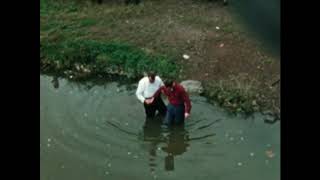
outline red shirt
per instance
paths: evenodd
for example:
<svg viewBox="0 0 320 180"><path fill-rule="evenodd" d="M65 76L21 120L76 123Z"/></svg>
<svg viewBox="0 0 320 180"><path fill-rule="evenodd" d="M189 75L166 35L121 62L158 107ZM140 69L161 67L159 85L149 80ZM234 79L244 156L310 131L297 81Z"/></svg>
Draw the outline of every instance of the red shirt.
<svg viewBox="0 0 320 180"><path fill-rule="evenodd" d="M191 107L191 103L188 95L184 88L179 84L175 82L175 84L172 89L172 92L170 89L163 86L155 93L155 96L159 94L160 92L160 90L168 97L169 103L176 106L177 105L184 104L185 106L185 112L189 113L190 115Z"/></svg>

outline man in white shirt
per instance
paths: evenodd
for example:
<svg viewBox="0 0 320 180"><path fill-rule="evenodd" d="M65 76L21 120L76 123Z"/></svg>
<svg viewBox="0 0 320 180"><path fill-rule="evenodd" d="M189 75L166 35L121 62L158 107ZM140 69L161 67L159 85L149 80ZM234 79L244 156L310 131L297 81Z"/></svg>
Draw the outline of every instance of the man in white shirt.
<svg viewBox="0 0 320 180"><path fill-rule="evenodd" d="M165 116L166 112L166 107L162 99L160 93L157 97L153 97L155 93L160 87L164 85L164 84L160 77L156 76L154 72L149 72L148 75L140 80L138 86L136 93L137 98L144 104L145 111L147 118L153 118L155 115L156 109L160 115Z"/></svg>

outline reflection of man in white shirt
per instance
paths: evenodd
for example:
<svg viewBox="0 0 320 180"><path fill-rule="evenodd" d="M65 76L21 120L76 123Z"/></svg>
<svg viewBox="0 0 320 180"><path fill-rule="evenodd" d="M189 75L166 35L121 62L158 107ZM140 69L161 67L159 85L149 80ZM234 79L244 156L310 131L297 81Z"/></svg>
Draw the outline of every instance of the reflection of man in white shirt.
<svg viewBox="0 0 320 180"><path fill-rule="evenodd" d="M164 85L160 77L155 75L155 73L151 72L149 72L147 77L142 78L139 82L138 87L136 93L137 98L144 104L145 111L147 118L151 118L155 116L155 113L157 109L159 114L165 116L166 112L166 107L160 95L156 96L158 97L152 97L155 93L160 87Z"/></svg>

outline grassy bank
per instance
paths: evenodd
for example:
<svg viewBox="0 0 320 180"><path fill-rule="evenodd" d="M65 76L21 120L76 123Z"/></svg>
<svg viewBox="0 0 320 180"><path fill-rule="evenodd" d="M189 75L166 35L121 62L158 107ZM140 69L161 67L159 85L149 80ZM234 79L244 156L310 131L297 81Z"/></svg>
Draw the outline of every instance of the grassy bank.
<svg viewBox="0 0 320 180"><path fill-rule="evenodd" d="M180 80L191 79L203 82L205 89L205 95L213 102L217 103L233 112L240 112L251 113L257 111L270 110L279 114L280 100L279 96L280 90L278 86L272 87L271 85L280 75L280 64L277 58L270 55L261 48L259 43L247 37L246 30L233 19L228 10L219 3L210 3L206 1L189 1L169 0L159 1L153 0L143 1L139 6L131 5L127 6L119 1L109 1L101 5L93 4L89 1L81 0L41 0L40 19L40 68L42 72L54 71L73 79L84 79L90 76L106 74L114 74L130 78L140 78L145 71L155 70L164 78L173 76ZM189 55L190 59L181 58L183 54Z"/></svg>
<svg viewBox="0 0 320 180"><path fill-rule="evenodd" d="M161 56L149 55L142 50L126 44L115 42L104 43L95 41L83 40L69 40L52 43L48 42L44 42L41 44L40 57L41 55L40 67L44 72L47 71L65 72L72 78L85 78L97 74L115 74L121 76L125 76L128 78L137 78L143 76L144 73L151 70L156 71L163 77L175 77L177 74L177 67L172 60L162 55Z"/></svg>

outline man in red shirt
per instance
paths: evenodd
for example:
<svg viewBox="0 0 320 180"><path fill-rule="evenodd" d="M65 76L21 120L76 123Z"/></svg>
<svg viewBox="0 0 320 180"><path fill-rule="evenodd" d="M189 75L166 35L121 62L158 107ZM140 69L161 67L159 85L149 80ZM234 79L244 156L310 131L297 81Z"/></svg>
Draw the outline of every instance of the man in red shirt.
<svg viewBox="0 0 320 180"><path fill-rule="evenodd" d="M184 88L178 83L172 80L168 80L163 84L166 86L162 86L155 94L154 97L158 96L160 92L161 92L168 97L169 103L167 106L167 110L165 119L164 123L167 125L176 124L180 124L184 123L185 118L189 117L190 116L191 106L192 108L191 103L188 95Z"/></svg>

